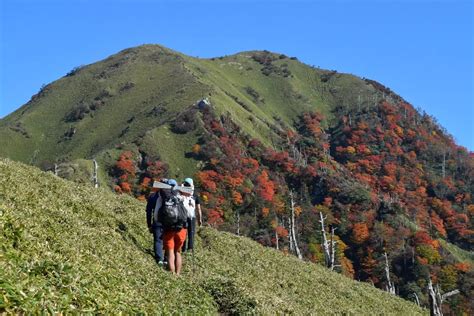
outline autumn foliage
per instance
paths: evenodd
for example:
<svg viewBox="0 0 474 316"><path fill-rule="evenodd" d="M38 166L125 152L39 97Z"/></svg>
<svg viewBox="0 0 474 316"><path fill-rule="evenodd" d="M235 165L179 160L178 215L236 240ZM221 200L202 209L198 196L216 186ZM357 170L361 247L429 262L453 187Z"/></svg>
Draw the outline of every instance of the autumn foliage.
<svg viewBox="0 0 474 316"><path fill-rule="evenodd" d="M155 180L158 180L167 175L168 169L168 165L160 160L155 160L145 159L143 163L138 163L138 154L131 151L123 151L110 171L111 176L113 177L115 182L114 189L117 193L133 194L141 199L145 199L146 195L150 192L151 186Z"/></svg>
<svg viewBox="0 0 474 316"><path fill-rule="evenodd" d="M316 262L323 262L319 215L324 214L328 226L335 228L338 271L362 281L368 281L381 288L385 288L384 253L388 254L394 281L400 295L407 298L415 292L421 295L425 292L427 276L431 275L447 291L454 287L467 288L474 283L471 264L459 260L440 244L439 238L472 252L474 240L473 218L474 212L474 156L453 141L431 117L420 113L401 99L360 106L357 110L340 107L335 107L332 127L320 113L305 113L298 118L293 126L275 128L274 148L265 148L260 141L245 136L229 116L224 115L218 118L209 110L202 113L203 136L190 150L196 159L201 159L205 166L196 175L196 182L200 189L205 214L208 223L221 229L249 236L268 246L276 247L288 253L290 249L290 192L293 197L295 222L298 242L305 258ZM140 173L129 154L123 153L117 162L117 192L140 192L132 184ZM166 171L165 165L154 163L147 170L147 177L141 176L140 181L145 186L156 176ZM457 302L448 307L451 313L472 311L468 297L463 293Z"/></svg>
<svg viewBox="0 0 474 316"><path fill-rule="evenodd" d="M204 193L209 196L211 209L219 208L220 228L235 231L235 210L248 216L245 221L252 229L247 234L270 246L275 246L275 232L279 237L280 249L288 249L288 242L281 236L286 236L289 205L288 193L291 189L296 195L297 220L301 246L310 260L318 257L321 250L314 238L320 242L318 211L328 214L328 224L336 226L340 254L338 260L342 273L369 281L383 288L385 284L383 271L380 267L385 251L389 254L401 295L409 295L408 284L423 284L427 278L423 271L431 271L431 275L441 274L439 267L449 261L456 273L447 270L443 272L452 284L460 281L471 269L459 262L457 266L441 247L436 238L445 238L463 248L472 249L472 183L461 174L460 170L474 178L473 160L464 149L455 145L451 138L443 133L430 117L418 113L409 105L403 102L396 104L385 101L370 110L362 109L360 113L336 113L340 121L331 129L324 128L324 117L317 113L306 113L295 123L295 128L279 132L281 137L280 150L260 147L258 141L246 139L231 122L225 119L218 120L209 118L209 139L201 144L201 151L209 152L207 169L198 174ZM218 217L213 210L212 218Z"/></svg>

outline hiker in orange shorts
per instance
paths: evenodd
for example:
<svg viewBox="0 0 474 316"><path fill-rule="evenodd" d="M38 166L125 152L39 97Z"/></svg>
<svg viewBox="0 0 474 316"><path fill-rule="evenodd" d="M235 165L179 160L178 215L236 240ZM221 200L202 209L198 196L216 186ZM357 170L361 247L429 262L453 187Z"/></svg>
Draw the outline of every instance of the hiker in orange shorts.
<svg viewBox="0 0 474 316"><path fill-rule="evenodd" d="M184 197L179 192L176 188L177 184L176 180L170 178L166 183L172 188L160 190L160 198L157 202L158 220L162 225L164 230L163 238L163 242L165 250L165 254L168 260L168 267L171 272L180 275L182 264L181 251L187 232L187 211L183 204Z"/></svg>
<svg viewBox="0 0 474 316"><path fill-rule="evenodd" d="M183 245L187 235L187 228L182 228L179 230L165 230L163 238L164 246L167 258L168 258L168 265L171 272L179 275L181 271L182 264L181 249Z"/></svg>

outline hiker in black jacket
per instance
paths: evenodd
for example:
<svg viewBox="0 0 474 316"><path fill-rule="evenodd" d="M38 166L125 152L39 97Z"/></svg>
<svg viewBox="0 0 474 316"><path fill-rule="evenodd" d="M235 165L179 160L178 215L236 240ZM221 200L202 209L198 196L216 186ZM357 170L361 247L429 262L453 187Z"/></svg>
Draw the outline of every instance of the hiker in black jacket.
<svg viewBox="0 0 474 316"><path fill-rule="evenodd" d="M150 195L147 201L146 212L147 225L150 233L153 233L154 243L154 250L155 258L156 262L160 265L164 265L163 244L162 236L163 234L163 227L161 223L157 219L157 214L154 214L157 201L160 196L159 190L154 192L154 193Z"/></svg>

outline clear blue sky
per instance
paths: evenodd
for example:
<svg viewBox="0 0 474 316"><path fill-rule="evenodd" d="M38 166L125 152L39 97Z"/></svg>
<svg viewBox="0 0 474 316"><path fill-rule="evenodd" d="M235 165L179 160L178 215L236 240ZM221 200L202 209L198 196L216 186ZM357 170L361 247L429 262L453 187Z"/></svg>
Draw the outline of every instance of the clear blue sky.
<svg viewBox="0 0 474 316"><path fill-rule="evenodd" d="M459 144L474 151L473 42L473 1L467 0L437 1L417 0L381 1L328 1L184 1L66 0L0 0L0 117L4 117L28 101L43 83L48 83L64 75L75 66L95 62L123 49L146 43L157 43L193 56L206 57L220 56L246 50L265 49L297 57L305 63L373 79L389 87L415 106L420 107L433 116L453 135Z"/></svg>

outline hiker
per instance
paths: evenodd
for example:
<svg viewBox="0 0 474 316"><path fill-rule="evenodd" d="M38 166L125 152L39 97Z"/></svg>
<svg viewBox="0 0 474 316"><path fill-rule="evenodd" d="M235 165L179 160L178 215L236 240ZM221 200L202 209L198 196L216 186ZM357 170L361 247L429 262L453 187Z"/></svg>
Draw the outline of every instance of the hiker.
<svg viewBox="0 0 474 316"><path fill-rule="evenodd" d="M162 189L160 192L160 196L157 201L156 208L158 216L158 221L161 223L164 230L163 235L163 241L166 257L168 260L168 267L171 272L178 275L180 274L182 265L181 251L187 232L187 211L183 204L184 197L176 190L174 188L177 184L176 180L170 178L166 183L171 186L171 189Z"/></svg>
<svg viewBox="0 0 474 316"><path fill-rule="evenodd" d="M160 265L164 265L163 246L163 240L162 242L163 234L163 228L162 224L158 220L158 215L155 211L158 199L160 198L160 193L159 189L153 188L152 190L154 191L149 197L147 201L146 210L146 215L147 225L149 230L153 235L154 254L156 262ZM166 178L165 180L161 180L166 183Z"/></svg>
<svg viewBox="0 0 474 316"><path fill-rule="evenodd" d="M185 252L189 250L193 250L194 242L194 237L196 230L196 209L197 211L197 219L199 227L202 226L202 215L199 197L194 190L194 187L192 178L185 178L181 186L193 188L193 193L189 194L183 193L184 199L183 203L188 212L187 227L187 237L184 243L182 251Z"/></svg>

